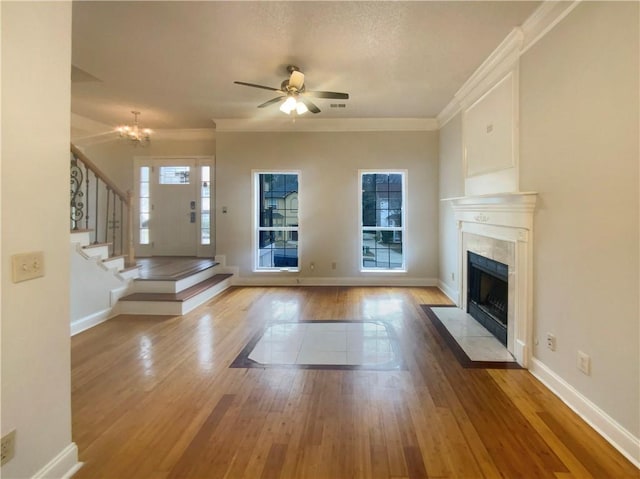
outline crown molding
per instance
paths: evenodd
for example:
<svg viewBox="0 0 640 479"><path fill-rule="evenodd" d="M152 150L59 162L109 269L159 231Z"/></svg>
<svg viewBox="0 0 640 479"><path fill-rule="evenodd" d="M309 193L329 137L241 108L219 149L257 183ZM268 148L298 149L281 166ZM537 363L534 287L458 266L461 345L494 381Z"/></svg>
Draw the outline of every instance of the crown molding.
<svg viewBox="0 0 640 479"><path fill-rule="evenodd" d="M521 26L514 28L500 44L478 68L456 93L453 98L436 117L440 128L442 127L464 108L468 107L495 85L508 71L516 67L520 56L547 34L550 30L569 14L582 1L547 0L540 5Z"/></svg>
<svg viewBox="0 0 640 479"><path fill-rule="evenodd" d="M294 121L288 117L280 119L259 120L253 119L213 119L217 132L269 132L280 131L303 132L347 132L388 131L434 131L439 128L438 121L434 118L353 118L343 119L299 118Z"/></svg>
<svg viewBox="0 0 640 479"><path fill-rule="evenodd" d="M531 16L523 23L522 28L524 35L524 43L519 55L523 54L541 39L554 27L561 21L583 1L581 0L565 1L551 0L547 0L533 12Z"/></svg>

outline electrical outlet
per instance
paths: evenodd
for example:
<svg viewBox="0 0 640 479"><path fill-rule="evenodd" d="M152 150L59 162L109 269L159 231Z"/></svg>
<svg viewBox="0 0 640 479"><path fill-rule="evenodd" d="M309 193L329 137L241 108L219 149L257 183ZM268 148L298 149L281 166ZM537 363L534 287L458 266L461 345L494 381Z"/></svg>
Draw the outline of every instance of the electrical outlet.
<svg viewBox="0 0 640 479"><path fill-rule="evenodd" d="M591 361L590 356L585 353L581 351L578 351L577 367L581 371L586 375L590 375L591 365Z"/></svg>
<svg viewBox="0 0 640 479"><path fill-rule="evenodd" d="M455 273L453 272L451 272L451 280L454 281L455 281Z"/></svg>
<svg viewBox="0 0 640 479"><path fill-rule="evenodd" d="M37 252L25 253L12 255L12 279L14 283L20 282L44 276L44 254L41 250Z"/></svg>
<svg viewBox="0 0 640 479"><path fill-rule="evenodd" d="M312 262L310 264L310 270L313 270L311 271L315 270L315 264L316 263Z"/></svg>
<svg viewBox="0 0 640 479"><path fill-rule="evenodd" d="M551 350L551 351L555 351L556 349L556 337L551 333L547 333L546 338L547 348Z"/></svg>
<svg viewBox="0 0 640 479"><path fill-rule="evenodd" d="M0 453L1 458L0 465L3 465L9 461L14 457L15 449L15 440L16 430L14 429L4 436L3 436L1 440Z"/></svg>

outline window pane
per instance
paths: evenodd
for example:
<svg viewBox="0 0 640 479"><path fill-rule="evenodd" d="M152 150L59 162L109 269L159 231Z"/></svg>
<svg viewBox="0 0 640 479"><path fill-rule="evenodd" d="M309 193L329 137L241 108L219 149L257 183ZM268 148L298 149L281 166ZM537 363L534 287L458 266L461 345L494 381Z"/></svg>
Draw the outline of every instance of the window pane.
<svg viewBox="0 0 640 479"><path fill-rule="evenodd" d="M202 212L206 212L210 211L210 198L206 197L208 198L202 198L201 201L201 206Z"/></svg>
<svg viewBox="0 0 640 479"><path fill-rule="evenodd" d="M403 226L402 222L403 212L403 192L402 187L403 173L363 173L361 177L362 195L362 264L362 269L374 269L387 270L400 269L404 268L403 253Z"/></svg>
<svg viewBox="0 0 640 479"><path fill-rule="evenodd" d="M147 182L141 182L140 185L140 197L143 198L147 198L150 196L149 193L149 183Z"/></svg>
<svg viewBox="0 0 640 479"><path fill-rule="evenodd" d="M149 198L140 198L140 212L143 213L149 213L150 209L149 208Z"/></svg>
<svg viewBox="0 0 640 479"><path fill-rule="evenodd" d="M140 214L140 227L143 228L148 228L149 224L149 214L147 213L142 213L144 214Z"/></svg>
<svg viewBox="0 0 640 479"><path fill-rule="evenodd" d="M149 176L149 170L150 168L145 166L140 168L140 181L143 182L148 182L150 181Z"/></svg>
<svg viewBox="0 0 640 479"><path fill-rule="evenodd" d="M149 244L149 230L147 229L140 229L140 244Z"/></svg>
<svg viewBox="0 0 640 479"><path fill-rule="evenodd" d="M298 231L279 229L279 227L298 228L298 175L294 173L262 173L256 175L258 199L256 204L258 223L257 267L267 269L298 268ZM277 228L273 230L266 231L262 228Z"/></svg>
<svg viewBox="0 0 640 479"><path fill-rule="evenodd" d="M170 184L189 184L190 180L190 166L171 166L169 167L160 167L159 172L159 183L167 185Z"/></svg>
<svg viewBox="0 0 640 479"><path fill-rule="evenodd" d="M201 178L203 182L209 182L210 180L210 167L208 166L202 166L201 172L202 178Z"/></svg>
<svg viewBox="0 0 640 479"><path fill-rule="evenodd" d="M297 237L297 232L287 231L268 231L270 232L261 231L261 245L259 249L259 258L258 265L262 268L296 268L298 265L298 248L295 241L290 241L288 238Z"/></svg>

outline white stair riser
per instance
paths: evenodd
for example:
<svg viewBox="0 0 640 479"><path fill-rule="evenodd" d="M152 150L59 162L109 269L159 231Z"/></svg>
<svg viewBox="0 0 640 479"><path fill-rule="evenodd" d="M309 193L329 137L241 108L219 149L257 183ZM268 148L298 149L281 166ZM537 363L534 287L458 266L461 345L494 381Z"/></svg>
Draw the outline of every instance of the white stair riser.
<svg viewBox="0 0 640 479"><path fill-rule="evenodd" d="M82 246L86 246L90 244L90 232L88 231L83 231L81 232L71 232L70 236L71 238L71 242L80 244Z"/></svg>
<svg viewBox="0 0 640 479"><path fill-rule="evenodd" d="M93 258L107 259L109 256L109 249L107 245L103 246L94 247L86 248L82 248L83 253L87 256Z"/></svg>
<svg viewBox="0 0 640 479"><path fill-rule="evenodd" d="M208 301L228 288L231 284L230 279L225 280L216 284L204 291L184 302L154 301L120 301L118 304L118 313L123 314L150 315L183 315L189 312Z"/></svg>
<svg viewBox="0 0 640 479"><path fill-rule="evenodd" d="M118 271L124 269L124 258L112 258L114 259L110 259L102 260L103 265L108 269Z"/></svg>
<svg viewBox="0 0 640 479"><path fill-rule="evenodd" d="M219 264L200 272L178 281L165 281L143 280L135 281L133 286L134 292L147 293L178 293L220 273L219 268Z"/></svg>
<svg viewBox="0 0 640 479"><path fill-rule="evenodd" d="M119 273L118 273L123 279L128 280L132 280L138 278L140 274L140 270L139 268L135 268L125 271L119 271Z"/></svg>
<svg viewBox="0 0 640 479"><path fill-rule="evenodd" d="M229 278L200 293L192 298L182 303L182 314L186 314L201 305L205 303L225 290L230 287L231 283Z"/></svg>

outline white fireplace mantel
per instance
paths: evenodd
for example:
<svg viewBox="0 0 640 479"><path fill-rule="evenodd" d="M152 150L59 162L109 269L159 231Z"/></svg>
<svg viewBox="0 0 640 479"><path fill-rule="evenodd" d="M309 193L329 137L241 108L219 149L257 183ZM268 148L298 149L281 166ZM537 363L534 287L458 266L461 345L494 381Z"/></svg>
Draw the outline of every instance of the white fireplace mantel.
<svg viewBox="0 0 640 479"><path fill-rule="evenodd" d="M458 224L459 236L458 248L459 254L459 287L461 301L459 305L462 309L467 310L467 252L471 251L509 265L509 300L507 349L512 353L520 365L528 367L533 349L532 289L533 215L537 199L537 192L521 192L462 197L443 200L451 203ZM477 237L483 237L480 242Z"/></svg>

